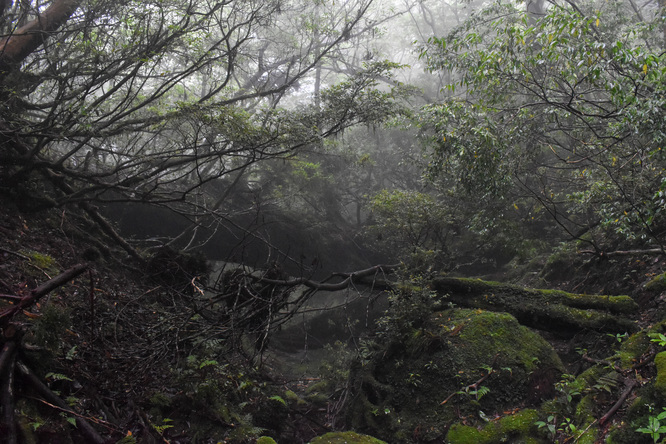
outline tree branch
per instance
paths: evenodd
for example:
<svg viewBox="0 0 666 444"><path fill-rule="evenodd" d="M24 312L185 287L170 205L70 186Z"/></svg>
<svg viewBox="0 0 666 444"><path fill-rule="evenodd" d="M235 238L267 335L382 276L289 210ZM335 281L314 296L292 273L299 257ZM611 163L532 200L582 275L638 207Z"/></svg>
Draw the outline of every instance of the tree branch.
<svg viewBox="0 0 666 444"><path fill-rule="evenodd" d="M0 321L4 318L9 319L17 313L38 301L42 297L57 288L65 284L82 273L88 268L88 264L80 264L74 266L52 279L44 283L31 291L29 295L25 297L17 304L4 310L0 311Z"/></svg>
<svg viewBox="0 0 666 444"><path fill-rule="evenodd" d="M302 285L312 289L324 291L338 291L346 288L353 283L357 283L364 278L375 275L378 273L389 273L398 268L400 264L392 265L377 265L364 270L351 273L336 273L327 279L327 280L334 276L343 276L345 279L338 283L327 283L314 281L306 278L297 278L286 280L280 280L261 278L255 278L260 282L275 285L291 287Z"/></svg>

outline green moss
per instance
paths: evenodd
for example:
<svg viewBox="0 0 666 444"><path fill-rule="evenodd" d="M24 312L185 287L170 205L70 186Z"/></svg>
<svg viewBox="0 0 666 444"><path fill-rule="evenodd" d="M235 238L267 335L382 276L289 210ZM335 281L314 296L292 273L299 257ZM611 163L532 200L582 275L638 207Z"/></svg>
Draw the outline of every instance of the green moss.
<svg viewBox="0 0 666 444"><path fill-rule="evenodd" d="M528 334L528 330L517 323L514 317L506 313L495 313L478 310L474 312L474 322L469 322L473 319L468 317L468 323L463 321L459 339L469 344L467 352L474 355L472 359L482 365L490 365L494 355L502 356L506 359L519 364L528 372L533 371L542 358L548 361L559 361L555 353L544 339L537 335ZM521 347L517 347L512 338L521 341ZM549 356L543 356L545 351Z"/></svg>
<svg viewBox="0 0 666 444"><path fill-rule="evenodd" d="M458 424L451 426L447 435L447 441L453 444L492 444L502 442L539 442L538 439L529 436L538 418L538 414L536 410L530 409L525 409L514 414L503 417L497 421L491 422L481 429L475 427Z"/></svg>
<svg viewBox="0 0 666 444"><path fill-rule="evenodd" d="M528 397L557 381L563 369L562 363L550 344L537 334L520 324L509 314L481 310L452 309L435 313L423 320L420 330L405 331L401 339L384 345L369 364L352 372L353 385L361 391L348 411L351 428L368 430L374 435L393 443L413 441L413 434L416 429L421 440L426 442L441 439L449 424L459 421L460 416L478 418L479 409L488 414L516 408ZM522 414L497 425L506 431L518 428L518 423L533 424L533 413ZM472 430L459 429L456 433L476 435ZM487 376L477 388L470 386L481 379ZM535 373L543 377L532 379ZM503 433L501 428L493 433Z"/></svg>
<svg viewBox="0 0 666 444"><path fill-rule="evenodd" d="M622 368L627 369L634 365L644 353L648 351L650 344L650 340L645 331L641 331L632 335L623 342L618 352L617 357L619 360L619 364Z"/></svg>
<svg viewBox="0 0 666 444"><path fill-rule="evenodd" d="M576 407L576 423L580 424L579 431L585 430L577 439L576 443L586 443L593 444L597 441L598 429L595 418L593 414L598 403L596 397L593 395L588 395L583 397Z"/></svg>
<svg viewBox="0 0 666 444"><path fill-rule="evenodd" d="M53 277L60 273L60 268L56 260L52 256L34 251L21 251L25 256L29 258L29 261L23 263L22 268L23 272L28 276L30 276L38 280L42 280L46 277Z"/></svg>
<svg viewBox="0 0 666 444"><path fill-rule="evenodd" d="M547 330L573 332L586 329L620 333L637 331L635 323L619 315L636 312L638 305L628 296L589 295L568 293L557 290L539 290L475 279L455 278L444 277L433 280L432 286L435 291L457 305L511 313L524 325Z"/></svg>
<svg viewBox="0 0 666 444"><path fill-rule="evenodd" d="M500 428L503 434L506 434L514 432L518 432L521 434L527 434L534 425L534 424L538 419L538 412L533 409L524 409L514 414L503 417L499 420Z"/></svg>
<svg viewBox="0 0 666 444"><path fill-rule="evenodd" d="M447 441L452 444L483 444L488 443L488 436L483 430L479 430L475 427L467 426L460 424L454 424L449 430L447 434Z"/></svg>
<svg viewBox="0 0 666 444"><path fill-rule="evenodd" d="M311 403L315 405L324 406L328 403L329 399L329 398L326 394L314 392L315 393L311 393L306 396L306 401Z"/></svg>
<svg viewBox="0 0 666 444"><path fill-rule="evenodd" d="M265 436L262 436L257 439L256 444L277 444L275 440L273 438Z"/></svg>
<svg viewBox="0 0 666 444"><path fill-rule="evenodd" d="M658 353L655 357L654 361L657 371L657 375L655 379L654 386L655 390L663 397L666 397L666 351Z"/></svg>
<svg viewBox="0 0 666 444"><path fill-rule="evenodd" d="M57 262L52 256L34 251L27 254L28 258L29 257L32 264L41 269L48 270L57 270Z"/></svg>
<svg viewBox="0 0 666 444"><path fill-rule="evenodd" d="M644 286L646 290L657 292L661 292L666 290L666 273L663 273L656 276Z"/></svg>
<svg viewBox="0 0 666 444"><path fill-rule="evenodd" d="M306 401L304 400L294 392L290 390L289 390L285 392L285 397L289 403L298 405L302 405L306 404Z"/></svg>
<svg viewBox="0 0 666 444"><path fill-rule="evenodd" d="M368 435L364 435L354 432L331 432L316 438L311 441L310 444L386 444L385 442Z"/></svg>

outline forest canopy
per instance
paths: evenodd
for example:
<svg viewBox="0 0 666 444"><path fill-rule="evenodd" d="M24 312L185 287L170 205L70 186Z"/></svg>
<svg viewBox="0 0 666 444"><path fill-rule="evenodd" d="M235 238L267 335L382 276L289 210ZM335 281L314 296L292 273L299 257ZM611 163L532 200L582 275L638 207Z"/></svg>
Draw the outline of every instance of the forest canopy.
<svg viewBox="0 0 666 444"><path fill-rule="evenodd" d="M661 9L647 3L639 11L622 2L549 2L537 17L519 5L499 4L487 8L445 36L432 37L422 48L421 55L431 71L455 72L456 79L447 86L450 96L447 100L424 108L420 121L430 146L428 168L430 177L441 182L441 187L455 187L489 200L504 199L525 220L553 219L569 236L587 242L598 252L609 248L616 236L633 244L663 251L664 209L664 72L664 17ZM596 228L617 235L605 238Z"/></svg>

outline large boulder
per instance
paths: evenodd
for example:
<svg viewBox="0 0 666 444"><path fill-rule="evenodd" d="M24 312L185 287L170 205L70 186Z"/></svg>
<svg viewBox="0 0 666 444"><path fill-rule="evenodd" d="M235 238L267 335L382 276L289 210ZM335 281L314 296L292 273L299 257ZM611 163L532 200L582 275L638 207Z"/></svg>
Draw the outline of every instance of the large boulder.
<svg viewBox="0 0 666 444"><path fill-rule="evenodd" d="M424 314L420 321L412 320L397 334L389 337L366 359L355 364L351 371L352 391L347 410L349 427L394 443L442 442L452 424L483 419L491 419L529 404L535 404L554 395L553 383L558 380L564 369L559 357L549 343L536 333L523 326L510 314L476 309L450 309Z"/></svg>

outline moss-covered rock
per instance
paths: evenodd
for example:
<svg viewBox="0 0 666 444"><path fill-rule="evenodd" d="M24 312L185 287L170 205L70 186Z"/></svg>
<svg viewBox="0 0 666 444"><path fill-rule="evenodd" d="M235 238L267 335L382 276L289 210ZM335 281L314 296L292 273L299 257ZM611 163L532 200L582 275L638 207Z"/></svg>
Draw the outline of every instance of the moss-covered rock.
<svg viewBox="0 0 666 444"><path fill-rule="evenodd" d="M526 399L537 402L549 392L563 370L561 361L551 346L537 334L518 323L512 315L481 310L451 309L432 313L420 328L415 328L383 346L366 365L358 364L352 371L354 395L348 409L348 422L352 429L363 431L394 443L428 441L443 438L450 426L465 416L471 422L524 405Z"/></svg>
<svg viewBox="0 0 666 444"><path fill-rule="evenodd" d="M364 435L354 432L331 432L316 438L309 444L386 444L385 442L368 435Z"/></svg>
<svg viewBox="0 0 666 444"><path fill-rule="evenodd" d="M644 289L656 292L661 292L666 290L666 273L662 273L657 275L646 284L645 283Z"/></svg>
<svg viewBox="0 0 666 444"><path fill-rule="evenodd" d="M598 331L620 333L637 331L636 323L623 316L637 311L638 305L628 296L618 296L575 294L557 290L542 290L530 289L518 286L474 279L443 277L434 280L431 285L438 294L446 297L448 301L464 307L482 308L487 310L508 312L515 316L520 323L534 328L572 335L581 330L589 329Z"/></svg>
<svg viewBox="0 0 666 444"><path fill-rule="evenodd" d="M525 409L514 414L503 417L496 421L490 422L481 428L459 424L454 424L449 430L447 434L447 442L454 444L491 444L505 442L532 444L537 444L543 442L532 435L535 428L535 423L538 419L538 414L536 410L530 409Z"/></svg>

